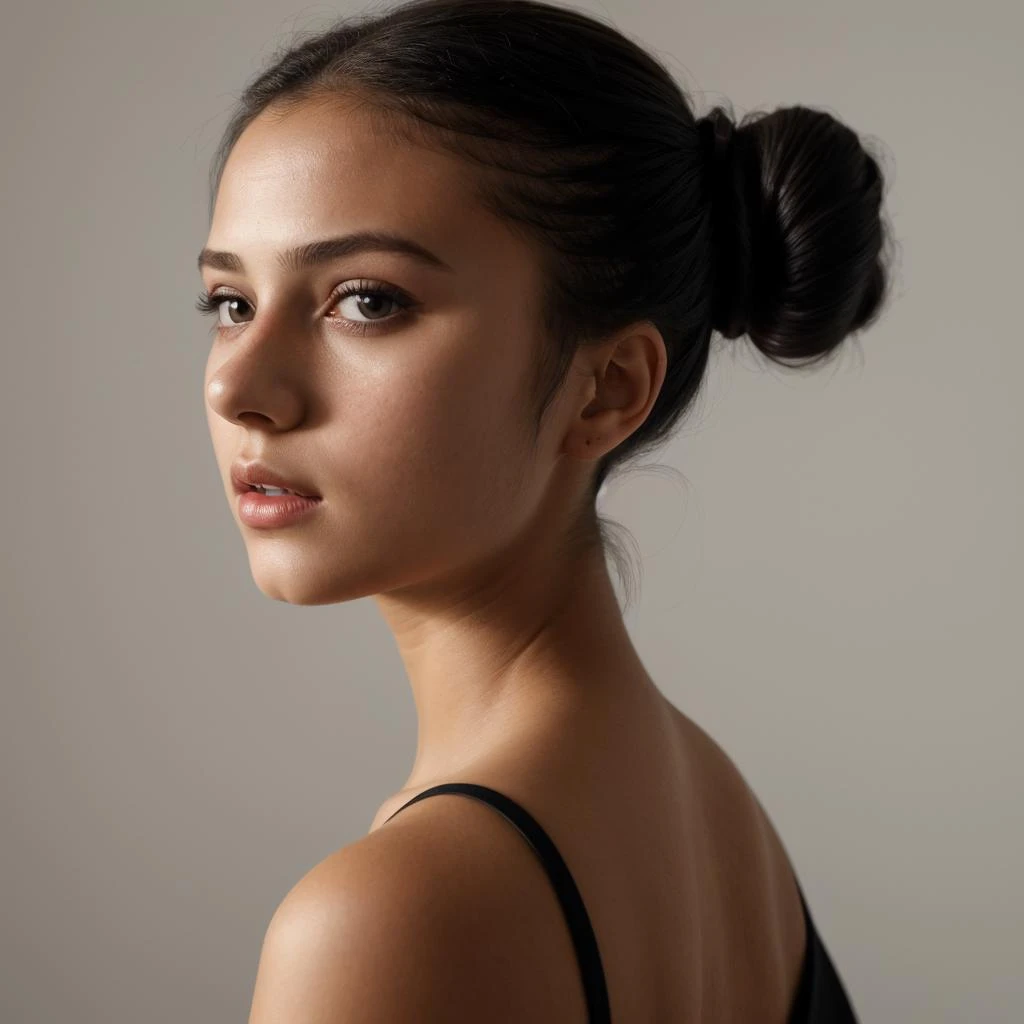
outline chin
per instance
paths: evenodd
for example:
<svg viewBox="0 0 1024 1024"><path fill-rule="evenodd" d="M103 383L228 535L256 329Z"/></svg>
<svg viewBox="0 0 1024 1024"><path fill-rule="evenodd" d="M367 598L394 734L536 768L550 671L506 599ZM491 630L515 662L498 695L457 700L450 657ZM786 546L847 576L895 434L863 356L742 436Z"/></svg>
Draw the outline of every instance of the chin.
<svg viewBox="0 0 1024 1024"><path fill-rule="evenodd" d="M264 595L272 600L299 606L315 606L344 603L377 593L368 578L345 574L340 568L330 575L325 575L322 565L314 570L293 562L286 565L252 566L254 583Z"/></svg>

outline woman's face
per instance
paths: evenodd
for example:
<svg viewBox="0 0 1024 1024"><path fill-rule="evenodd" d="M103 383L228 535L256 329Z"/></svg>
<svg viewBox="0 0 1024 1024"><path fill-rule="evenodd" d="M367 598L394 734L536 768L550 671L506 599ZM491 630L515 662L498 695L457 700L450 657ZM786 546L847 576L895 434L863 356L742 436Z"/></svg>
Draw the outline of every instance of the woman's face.
<svg viewBox="0 0 1024 1024"><path fill-rule="evenodd" d="M205 290L218 301L204 382L208 423L225 492L246 544L255 581L268 596L297 604L325 604L435 581L501 550L537 515L561 447L557 407L535 450L527 395L539 346L540 271L535 250L473 201L466 164L451 156L388 140L373 129L372 114L341 101L305 104L284 117L262 115L245 129L225 164L205 249L236 255L201 268ZM314 511L280 528L255 528L242 521L230 471L234 461L256 459L323 496ZM283 256L297 247L364 232L400 235L429 251L443 265L399 252L362 249L311 264ZM337 298L342 285L358 293Z"/></svg>

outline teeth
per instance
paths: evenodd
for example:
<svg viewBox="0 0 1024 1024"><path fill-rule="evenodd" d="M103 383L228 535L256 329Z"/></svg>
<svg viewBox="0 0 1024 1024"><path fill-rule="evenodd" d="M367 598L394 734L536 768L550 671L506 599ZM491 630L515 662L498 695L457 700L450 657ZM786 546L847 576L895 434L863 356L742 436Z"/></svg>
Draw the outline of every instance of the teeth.
<svg viewBox="0 0 1024 1024"><path fill-rule="evenodd" d="M285 489L270 487L264 487L260 485L254 485L259 492L268 495L277 495L293 494L297 493Z"/></svg>

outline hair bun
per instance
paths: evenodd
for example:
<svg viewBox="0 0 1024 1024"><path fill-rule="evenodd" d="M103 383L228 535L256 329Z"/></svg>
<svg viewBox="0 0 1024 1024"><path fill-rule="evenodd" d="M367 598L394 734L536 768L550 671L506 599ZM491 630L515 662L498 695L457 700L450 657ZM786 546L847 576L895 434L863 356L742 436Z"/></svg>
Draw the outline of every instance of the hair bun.
<svg viewBox="0 0 1024 1024"><path fill-rule="evenodd" d="M752 114L737 126L720 106L696 123L704 144L713 238L712 328L728 339L747 334L759 349L774 360L818 360L836 348L846 336L876 320L888 291L888 275L882 259L889 235L882 219L883 177L877 160L865 150L856 134L829 114L798 105Z"/></svg>

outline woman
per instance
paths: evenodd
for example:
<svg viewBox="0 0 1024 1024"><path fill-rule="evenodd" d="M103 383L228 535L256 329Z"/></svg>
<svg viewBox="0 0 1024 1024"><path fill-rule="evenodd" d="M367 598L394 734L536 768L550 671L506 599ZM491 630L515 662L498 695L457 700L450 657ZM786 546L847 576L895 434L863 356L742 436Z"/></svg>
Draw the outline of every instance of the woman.
<svg viewBox="0 0 1024 1024"><path fill-rule="evenodd" d="M246 88L215 160L200 309L216 316L205 382L209 430L257 584L272 599L313 606L373 595L399 646L418 708L418 748L406 786L383 802L366 836L318 863L284 898L266 929L249 1024L325 1022L820 1022L854 1020L848 999L811 919L790 862L765 812L725 752L658 690L629 638L606 564L607 535L594 500L609 473L663 441L691 405L707 366L712 336L743 337L782 365L818 363L877 318L887 292L881 170L852 131L827 114L794 106L733 123L721 108L698 120L664 66L608 25L576 11L530 0L419 0L370 16L348 18L283 53Z"/></svg>

